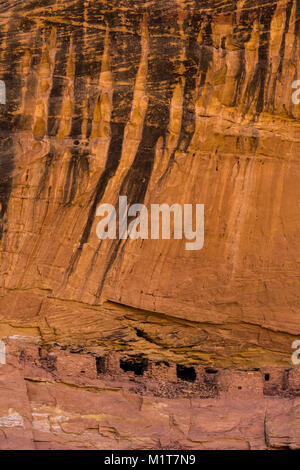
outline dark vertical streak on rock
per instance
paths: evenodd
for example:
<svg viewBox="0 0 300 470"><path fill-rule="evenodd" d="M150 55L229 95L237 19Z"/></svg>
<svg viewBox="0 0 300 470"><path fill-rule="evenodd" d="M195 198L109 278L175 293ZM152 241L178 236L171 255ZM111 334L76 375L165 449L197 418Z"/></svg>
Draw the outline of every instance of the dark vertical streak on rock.
<svg viewBox="0 0 300 470"><path fill-rule="evenodd" d="M295 28L295 32L296 38L300 33L300 0L296 0L296 19Z"/></svg>
<svg viewBox="0 0 300 470"><path fill-rule="evenodd" d="M262 112L264 108L265 86L267 75L269 68L269 53L270 31L270 26L276 6L274 3L273 5L265 7L261 7L260 18L260 23L264 26L264 30L260 35L258 53L258 62L257 62L253 77L246 90L246 103L244 111L244 115L248 112L256 96L257 90L256 112L257 116Z"/></svg>
<svg viewBox="0 0 300 470"><path fill-rule="evenodd" d="M282 73L283 65L284 55L286 40L286 34L288 33L290 21L292 6L293 6L293 2L292 0L287 4L286 11L286 16L285 27L282 38L279 55L280 55L280 63L278 71L279 77L278 77L280 80Z"/></svg>
<svg viewBox="0 0 300 470"><path fill-rule="evenodd" d="M273 5L264 9L261 16L261 21L264 26L264 32L260 36L260 40L258 54L258 59L257 72L259 79L259 93L256 107L256 111L258 115L264 110L264 106L265 86L269 64L269 54L270 32L270 27L272 18L276 8L276 5Z"/></svg>
<svg viewBox="0 0 300 470"><path fill-rule="evenodd" d="M286 40L286 35L288 31L289 27L291 12L293 4L293 1L291 1L287 4L286 11L286 17L285 26L279 51L280 61L276 75L275 79L273 80L271 93L270 94L270 100L268 104L271 106L271 112L274 112L275 108L275 101L277 81L281 81L280 80L282 76L283 67L284 55Z"/></svg>
<svg viewBox="0 0 300 470"><path fill-rule="evenodd" d="M201 25L201 16L198 12L199 4L199 0L197 0L194 5L194 9L185 21L182 28L187 31L188 37L186 47L186 58L183 64L185 69L184 74L185 81L184 90L183 109L182 122L180 134L177 147L171 155L169 165L173 162L176 151L181 147L184 152L188 148L195 130L195 100L196 82L198 70L198 65L200 54L200 49L197 40L198 35Z"/></svg>
<svg viewBox="0 0 300 470"><path fill-rule="evenodd" d="M36 200L40 198L43 192L46 188L47 183L49 178L51 166L54 156L53 152L50 151L44 158L45 158L45 162L43 172L38 185L35 197Z"/></svg>
<svg viewBox="0 0 300 470"><path fill-rule="evenodd" d="M97 207L103 196L107 185L110 179L115 173L119 163L121 155L124 130L124 124L118 124L112 123L111 128L112 128L112 132L109 150L105 168L98 181L92 197L92 204L90 208L85 226L77 249L72 258L67 271L68 278L73 271L79 259L84 244L88 242Z"/></svg>
<svg viewBox="0 0 300 470"><path fill-rule="evenodd" d="M81 138L81 129L83 118L83 108L82 110L83 103L82 101L86 93L85 86L85 80L84 75L85 67L86 63L84 55L83 32L83 27L74 29L73 37L75 52L75 67L74 90L74 110L72 118L72 124L71 128L70 137L75 138ZM77 21L83 21L83 15L82 11L79 11ZM82 7L82 1L80 1L76 8Z"/></svg>
<svg viewBox="0 0 300 470"><path fill-rule="evenodd" d="M69 45L71 34L71 29L64 26L59 26L57 32L57 51L54 69L52 87L49 98L48 133L49 136L55 136L59 130L60 118L62 106L64 89L66 84L66 70L67 56L69 49Z"/></svg>
<svg viewBox="0 0 300 470"><path fill-rule="evenodd" d="M233 106L238 106L241 99L241 92L244 82L246 74L245 59L245 43L249 41L251 35L249 25L253 19L253 14L249 14L249 11L245 11L245 4L244 7L240 14L239 22L237 25L235 17L235 24L233 30L233 40L237 47L240 49L239 54L239 68L236 77L237 82L236 86L235 93L233 100Z"/></svg>
<svg viewBox="0 0 300 470"><path fill-rule="evenodd" d="M65 205L69 205L73 198L76 191L77 185L78 160L75 155L72 155L69 161L68 166L67 172L66 179L63 190L63 197L62 204Z"/></svg>
<svg viewBox="0 0 300 470"><path fill-rule="evenodd" d="M200 74L200 89L204 86L208 70L213 57L212 50L212 41L211 18L205 16L206 24L204 30L204 41L200 48L197 42L197 38L202 24L203 17L197 13L198 7L198 2L196 2L190 25L186 25L186 28L190 29L186 53L187 58L184 63L185 69L185 79L182 122L180 134L177 145L170 157L166 170L159 180L160 185L173 166L176 152L180 149L186 153L195 131L195 101L197 97L195 96L197 76Z"/></svg>
<svg viewBox="0 0 300 470"><path fill-rule="evenodd" d="M155 149L158 138L162 135L166 135L169 119L169 105L174 85L178 77L174 69L174 64L170 59L176 49L180 52L180 38L175 45L170 42L170 39L154 38L152 34L156 30L161 27L159 12L150 12L148 21L150 43L150 51L156 49L159 40L161 54L159 60L156 58L149 61L148 68L147 84L151 84L151 89L155 91L150 96L146 117L141 140L135 158L122 183L119 194L122 196L127 196L128 205L144 202L154 163L155 153ZM124 249L128 239L124 240L116 240L112 245L112 249L109 255L105 270L96 294L96 298L100 297L108 274L120 251ZM160 92L156 94L155 90L159 86ZM161 83L165 84L161 87Z"/></svg>
<svg viewBox="0 0 300 470"><path fill-rule="evenodd" d="M143 203L146 193L154 162L155 152L155 145L161 133L161 129L152 127L146 125L143 129L143 135L134 161L127 173L120 189L120 195L127 196L128 204ZM100 297L106 277L118 254L123 241L119 239L114 244L111 252L109 256L108 262L100 284L96 296ZM126 244L126 240L123 246Z"/></svg>
<svg viewBox="0 0 300 470"><path fill-rule="evenodd" d="M184 29L189 29L188 42L186 49L186 59L184 64L185 70L185 84L184 93L183 110L182 123L178 146L179 148L183 145L183 150L186 151L190 143L195 130L195 98L196 84L198 69L199 55L200 53L197 39L201 25L201 16L197 12L197 1L195 4L195 9L192 13L192 16L187 25L184 25Z"/></svg>
<svg viewBox="0 0 300 470"><path fill-rule="evenodd" d="M111 138L105 168L98 181L90 202L91 204L85 226L77 249L72 258L67 271L67 279L71 274L79 259L84 245L89 238L97 207L103 197L104 193L109 181L114 175L117 169L121 157L124 134L125 124L129 119L133 94L133 88L141 51L140 40L139 36L133 37L129 34L112 31L109 38L110 58L110 63L114 80L117 83L128 83L125 85L117 85L114 90L113 99L113 107L111 119ZM112 14L108 11L101 20L105 20L110 29L116 28L123 24L124 19L117 11ZM135 13L130 20L137 27L139 24ZM122 122L115 122L120 115L123 117ZM104 46L104 35L100 46ZM100 69L99 63L97 69L99 74ZM124 67L130 63L131 67Z"/></svg>
<svg viewBox="0 0 300 470"><path fill-rule="evenodd" d="M91 89L87 85L87 77L98 80L100 68L99 60L103 53L104 39L103 33L99 34L99 30L95 29L91 26L74 27L73 36L73 40L75 51L75 68L74 91L74 112L72 120L71 137L76 138L82 137L83 108L87 99L89 104L88 109L88 135L91 129L93 107L95 96L92 94L90 98ZM91 5L86 5L85 0L79 0L67 10L67 14L72 16L76 22L84 25L86 20L92 23L104 22L103 15L99 15L99 7L91 9ZM97 93L98 82L95 83L94 90Z"/></svg>
<svg viewBox="0 0 300 470"><path fill-rule="evenodd" d="M63 199L62 204L65 206L69 206L72 202L76 194L78 187L80 183L89 172L88 152L73 150L71 158L69 162L68 167L66 181L64 186L63 195Z"/></svg>
<svg viewBox="0 0 300 470"><path fill-rule="evenodd" d="M35 72L36 67L40 60L41 56L41 49L42 45L41 38L41 28L33 24L32 37L30 41L30 71L23 86L26 86L26 90L24 100L24 106L25 108L23 114L21 114L17 120L17 129L27 130L31 131L33 126L33 120L32 111L28 105L31 101L33 96L35 96L38 82L36 73Z"/></svg>
<svg viewBox="0 0 300 470"><path fill-rule="evenodd" d="M84 88L84 99L87 101L86 106L87 122L86 137L89 137L91 133L92 127L94 108L99 92L99 75L101 68L101 60L104 48L104 41L105 35L104 30L107 26L103 12L103 2L97 2L89 1L85 3L85 10L84 14L87 22L91 25L95 23L103 26L103 33L91 26L87 26L86 37L83 34L83 40L85 40L84 63L84 67L80 67L80 73L86 81L84 84L81 79L80 83L77 83L77 69L75 76L75 96L76 94L76 88ZM90 86L87 85L87 77L90 81ZM79 124L76 132L79 134ZM73 128L72 133L75 131Z"/></svg>
<svg viewBox="0 0 300 470"><path fill-rule="evenodd" d="M143 203L147 189L149 183L154 162L155 152L155 145L161 133L161 128L157 127L153 127L145 125L143 129L142 138L136 155L133 163L125 177L120 190L120 195L126 195L128 199L128 204L139 203Z"/></svg>
<svg viewBox="0 0 300 470"><path fill-rule="evenodd" d="M0 241L2 238L4 230L5 217L12 189L12 174L14 167L14 147L13 132L16 126L15 112L19 108L21 100L21 76L17 71L20 60L22 56L19 46L17 33L20 23L12 20L9 25L7 33L7 45L4 56L3 63L1 68L5 71L0 78L4 81L6 88L6 104L0 104Z"/></svg>
<svg viewBox="0 0 300 470"><path fill-rule="evenodd" d="M212 18L209 16L207 19L207 23L204 30L204 38L203 43L201 48L200 69L200 87L203 87L205 83L208 70L213 57L212 50L213 45L212 36L212 31L211 24Z"/></svg>
<svg viewBox="0 0 300 470"><path fill-rule="evenodd" d="M4 218L6 213L9 200L12 188L12 182L11 177L14 166L13 151L13 143L11 137L7 138L1 136L0 139L0 239L1 241L4 229ZM2 135L2 128L0 131Z"/></svg>

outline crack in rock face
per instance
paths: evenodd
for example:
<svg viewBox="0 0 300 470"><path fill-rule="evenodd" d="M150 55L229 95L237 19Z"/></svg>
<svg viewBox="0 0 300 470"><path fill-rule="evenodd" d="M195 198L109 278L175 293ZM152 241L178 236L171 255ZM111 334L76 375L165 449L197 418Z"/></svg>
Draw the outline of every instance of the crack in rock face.
<svg viewBox="0 0 300 470"><path fill-rule="evenodd" d="M300 106L299 102L300 10L299 0L222 0L103 0L26 0L19 2L4 0L0 8L0 449L33 448L122 448L195 449L199 448L266 449L299 447L298 417L300 388L298 354L293 347L300 337L299 286L300 233L299 204ZM152 207L204 205L204 246L189 252L185 237L178 237L178 214L170 214L170 237L163 237L163 231L151 231ZM139 217L155 237L129 237L122 229L122 219L137 232L133 207L144 207L150 219ZM99 239L97 232L104 204L115 209L116 236ZM255 420L249 402L255 400ZM125 211L118 201L127 200Z"/></svg>

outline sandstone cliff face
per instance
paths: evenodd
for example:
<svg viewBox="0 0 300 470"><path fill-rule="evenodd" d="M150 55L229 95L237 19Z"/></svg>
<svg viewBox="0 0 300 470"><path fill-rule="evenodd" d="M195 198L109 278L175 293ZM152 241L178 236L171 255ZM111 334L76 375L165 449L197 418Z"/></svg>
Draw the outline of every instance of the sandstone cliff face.
<svg viewBox="0 0 300 470"><path fill-rule="evenodd" d="M129 357L180 365L249 370L276 367L275 380L280 387L282 374L292 374L291 343L300 336L299 290L299 203L300 107L291 100L293 80L300 79L300 4L298 0L231 0L220 2L209 0L102 0L49 0L16 2L12 0L0 4L0 78L6 83L6 105L0 105L0 338L14 337L18 371L23 342L52 350L80 352L94 358L116 350L125 361ZM117 204L119 195L126 195L129 203L205 204L205 245L201 251L185 251L185 240L98 240L96 209L100 203ZM61 386L52 377L50 385L19 372L21 379L12 378L14 391L18 380L31 386L23 396L27 423L41 407L51 407L47 393L60 394ZM199 406L207 423L225 406L239 416L247 400L237 405L218 395L211 411L205 397ZM277 400L290 417L298 409L292 390L289 396L261 399L261 410L276 410ZM276 429L277 418L268 427L278 446L296 446L293 431L286 431L294 419ZM90 389L78 392L78 409L72 411L72 419L94 413L92 400L87 410L80 410L81 396L90 396ZM187 409L188 401L181 397L165 406ZM119 446L143 447L137 434ZM173 436L166 445L190 446L185 439ZM272 438L262 441L263 426L258 445L272 447ZM140 403L136 390L130 392L128 402ZM37 440L28 423L27 443ZM0 365L1 375L17 373ZM281 442L281 436L289 435L289 443ZM147 446L158 445L150 436ZM0 399L1 407L7 408L6 399ZM216 447L219 437L212 434ZM56 415L53 407L48 416ZM88 438L79 441L83 447Z"/></svg>
<svg viewBox="0 0 300 470"><path fill-rule="evenodd" d="M116 353L96 358L83 352L75 354L55 347L49 353L41 347L29 343L27 338L7 338L7 364L0 368L1 399L0 404L0 449L120 449L186 449L193 450L232 449L236 450L299 449L300 370L285 374L274 368L268 370L270 380L266 381L266 371L218 371L197 366L193 368L176 367L167 363L134 363L120 359Z"/></svg>

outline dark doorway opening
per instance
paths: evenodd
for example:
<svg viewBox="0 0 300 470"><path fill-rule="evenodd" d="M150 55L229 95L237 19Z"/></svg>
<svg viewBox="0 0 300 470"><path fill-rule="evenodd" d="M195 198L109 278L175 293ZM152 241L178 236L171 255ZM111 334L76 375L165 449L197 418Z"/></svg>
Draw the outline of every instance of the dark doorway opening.
<svg viewBox="0 0 300 470"><path fill-rule="evenodd" d="M194 382L196 379L196 373L194 367L188 367L180 365L177 365L176 368L177 375L178 379L179 379L190 382Z"/></svg>
<svg viewBox="0 0 300 470"><path fill-rule="evenodd" d="M128 359L120 360L120 368L125 372L134 372L135 376L140 376L144 374L144 372L147 368L148 364L148 360L143 358L138 358L134 359Z"/></svg>

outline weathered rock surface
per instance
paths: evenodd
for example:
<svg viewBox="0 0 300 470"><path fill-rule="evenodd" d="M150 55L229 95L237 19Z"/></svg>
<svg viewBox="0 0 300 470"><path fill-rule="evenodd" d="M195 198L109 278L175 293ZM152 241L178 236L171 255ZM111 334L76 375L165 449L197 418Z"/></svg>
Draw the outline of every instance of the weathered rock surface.
<svg viewBox="0 0 300 470"><path fill-rule="evenodd" d="M187 448L265 448L298 446L296 424L299 405L297 397L297 372L291 371L291 343L300 336L299 286L300 232L299 206L300 106L292 103L292 82L300 77L300 5L298 0L224 0L144 0L49 0L16 2L12 0L0 2L0 78L6 82L6 104L0 106L0 338L15 337L15 364L0 365L2 385L0 398L2 447L34 447L144 448L181 446ZM205 204L205 245L201 251L185 251L185 240L98 240L96 233L96 208L101 202L116 204L120 195L126 195L129 203ZM102 357L109 351L118 351L123 358L130 357L154 361L141 379L141 387L157 362L224 369L217 397L163 397L131 390L127 378L112 390L107 378L100 387L94 365L87 366L89 357ZM56 355L56 349L74 352L74 360L65 362L62 352L55 358L55 369L44 371L35 344ZM242 387L255 392L255 412L230 384L237 370L245 370ZM256 368L270 375L269 396L256 386ZM26 337L33 355L25 367L19 356ZM77 383L81 366L90 371ZM112 403L121 403L111 416ZM16 390L13 398L3 390ZM149 418L152 428L142 428ZM165 381L173 371L165 370Z"/></svg>
<svg viewBox="0 0 300 470"><path fill-rule="evenodd" d="M228 371L200 368L178 368L174 364L156 363L133 363L114 354L101 358L83 353L76 354L55 348L49 351L28 342L28 338L6 338L7 348L7 364L1 366L0 427L0 449L182 449L295 449L300 447L299 433L300 387L295 388L289 374L300 376L300 370L286 371L286 380L277 383L281 388L270 387L264 371ZM278 374L281 370L271 370L270 379Z"/></svg>

